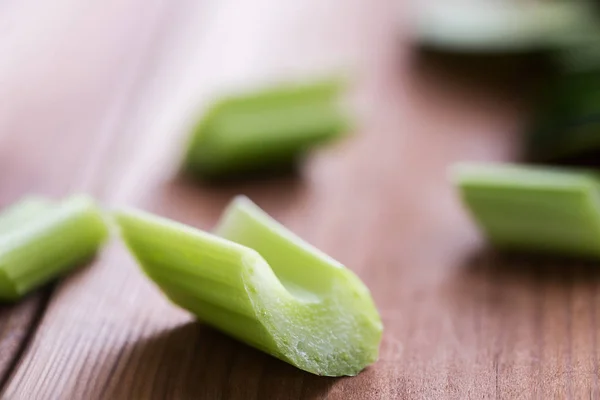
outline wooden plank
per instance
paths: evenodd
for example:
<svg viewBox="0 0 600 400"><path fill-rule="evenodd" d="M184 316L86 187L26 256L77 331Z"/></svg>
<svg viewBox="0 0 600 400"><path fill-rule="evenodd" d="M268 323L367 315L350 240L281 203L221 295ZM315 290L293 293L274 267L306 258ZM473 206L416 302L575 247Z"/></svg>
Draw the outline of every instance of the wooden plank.
<svg viewBox="0 0 600 400"><path fill-rule="evenodd" d="M107 323L105 317L94 318L96 306L120 297L117 293L128 293L136 297L140 289L152 294L157 306L165 307L164 301L152 291L149 285L141 280L136 270L108 269L114 265L113 257L122 265L123 253L117 250L106 255L102 269L96 268L72 279L66 288L61 288L28 353L6 392L7 398L26 394L34 397L62 393L67 397L84 397L103 396L116 388L122 388L121 379L135 379L137 383L131 389L143 393L151 389L140 384L138 375L123 372L120 360L127 360L131 357L137 358L138 350L129 351L123 347L133 340L140 341L152 331L170 325L168 320L161 320L159 325L149 331L139 330L138 324L121 324ZM150 98L155 101L148 104L142 103L139 118L128 127L128 131L143 132L146 146L133 155L134 163L125 173L117 167L113 168L117 185L107 183L105 195L113 195L116 200L125 201L143 194L156 194L151 185L156 185L156 177L152 177L152 172L160 172L164 137L165 126L176 120L181 109L186 110L196 93L184 90L191 84L202 96L206 91L206 82L213 80L223 83L239 82L247 79L260 80L282 69L282 61L289 63L285 58L264 59L270 46L264 41L281 28L281 22L273 24L278 15L297 25L311 16L315 2L303 9L298 20L294 8L283 8L271 15L270 30L260 31L249 38L242 32L237 32L228 39L234 42L232 48L218 58L213 55L221 46L222 36L208 37L199 55L189 51L188 43L196 44L198 35L197 20L190 20L187 27L180 34L183 39L182 50L173 52L169 47L165 51L174 62L163 71L155 87L150 87ZM212 27L213 34L219 33L221 26L241 26L251 32L256 29L252 24L241 24L250 11L257 17L253 24L259 23L262 12L274 5L266 3L252 10L242 10L232 16L225 6L217 11ZM101 333L97 338L79 336L80 329L73 331L77 336L77 340L64 342L78 351L72 353L57 344L49 348L43 343L55 336L72 329L71 322L93 335ZM81 299L83 292L64 294L88 286L90 282L112 281L116 275L123 275L118 280L128 286L133 275L138 289L124 291L122 287L108 288L104 285L96 287L102 295L94 296L94 290L86 290L86 300ZM138 311L129 310L119 301L121 312L115 312L114 305L107 304L101 313L128 319ZM330 55L323 48L316 47L322 54L312 54L303 67L322 66ZM115 149L115 161L128 159L133 144L129 141L122 141L122 147ZM244 66L244 57L237 54L238 50L253 45L247 55L261 61L254 69ZM217 210L230 195L222 194L217 196L211 195L205 199ZM328 28L326 24L335 16L335 8L321 11L321 30ZM167 116L158 121L149 117L155 115L154 108L163 104L173 104L172 108L162 113ZM164 193L169 197L180 192L191 201L189 189L173 183L172 191ZM214 61L208 68L203 68L206 78L193 70L199 61L204 64L207 57L212 57ZM64 295L78 297L78 307L65 309ZM186 79L173 82L173 68L184 68ZM190 319L184 314L170 311L170 320L174 322ZM80 371L65 379L59 379L56 371ZM95 363L105 358L108 367L98 369ZM65 354L77 354L81 350L81 357L65 358ZM356 8L350 8L352 19L358 16ZM119 334L115 338L112 329L120 325ZM278 195L281 185L271 190L272 195ZM37 357L47 357L46 361L38 362ZM100 325L108 330L95 331ZM153 179L149 182L143 181L148 175ZM269 390L269 385L263 385L262 391ZM223 71L222 64L232 66ZM34 357L36 361L28 362L29 357ZM295 35L302 40L301 31ZM97 385L90 384L92 376ZM104 182L112 182L110 175ZM104 385L111 389L104 393ZM46 353L43 349L51 350L52 354ZM166 203L173 203L166 196ZM36 374L40 379L31 380ZM278 44L280 48L286 43L282 42ZM196 15L204 10L196 10ZM315 33L313 41L318 39ZM306 46L309 52L312 46Z"/></svg>
<svg viewBox="0 0 600 400"><path fill-rule="evenodd" d="M0 17L3 34L0 40L0 48L5 56L0 58L0 200L2 206L8 205L23 195L34 193L57 197L73 192L86 192L95 193L100 182L98 171L115 136L113 127L117 121L137 78L134 74L155 16L151 13L141 13L138 22L130 19L132 5L125 2L107 2L101 10L67 0L50 3L30 0L3 4L3 12ZM28 337L35 329L44 311L51 291L49 286L13 305L3 305L0 309L0 378L5 382L17 357L26 346ZM123 34L128 36L127 45L112 46ZM113 29L107 33L103 26L110 22Z"/></svg>
<svg viewBox="0 0 600 400"><path fill-rule="evenodd" d="M121 132L131 134L112 148L113 160L96 193L113 204L130 203L208 230L233 194L245 193L298 234L355 270L371 289L386 326L379 362L355 378L331 379L309 375L209 329L168 303L144 277L120 245L113 246L94 267L60 285L28 349L3 394L7 398L145 399L162 398L243 399L546 398L581 397L597 393L597 337L598 289L592 272L524 259L502 259L480 252L480 241L447 181L447 168L453 161L467 159L501 160L515 157L518 130L527 108L520 91L525 70L488 83L487 72L462 63L460 75L435 59L416 60L398 38L395 4L363 0L286 2L263 0L248 3L229 0L208 9L192 2L179 3L180 16L171 20L176 29L162 47L163 59ZM221 85L253 82L335 64L341 60L353 63L360 77L356 95L365 126L347 141L318 152L307 163L299 177L221 187L198 186L176 178L179 139L192 117Z"/></svg>

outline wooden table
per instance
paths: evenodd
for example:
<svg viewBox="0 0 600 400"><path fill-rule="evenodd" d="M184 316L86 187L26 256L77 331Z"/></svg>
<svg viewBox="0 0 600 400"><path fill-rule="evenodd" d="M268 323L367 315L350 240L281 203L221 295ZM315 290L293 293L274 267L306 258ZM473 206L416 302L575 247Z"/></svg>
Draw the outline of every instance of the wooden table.
<svg viewBox="0 0 600 400"><path fill-rule="evenodd" d="M598 328L600 293L595 266L564 265L558 262L500 258L487 254L447 180L446 167L457 160L502 160L516 156L517 136L527 111L521 71L491 82L476 68L459 74L436 61L417 58L409 43L410 12L407 2L359 0L252 1L68 0L11 0L0 3L0 202L3 206L30 192L57 196L80 191L92 193L108 207L126 204L149 210L209 230L232 195L245 193L284 224L355 271L371 289L386 327L379 361L355 378L334 379L312 376L209 329L169 303L142 274L117 240L90 266L16 304L0 308L0 369L2 398L21 400L70 399L277 399L598 398ZM182 137L216 91L226 87L349 66L356 85L352 98L363 122L355 134L342 142L313 154L297 177L212 187L187 183L176 175Z"/></svg>

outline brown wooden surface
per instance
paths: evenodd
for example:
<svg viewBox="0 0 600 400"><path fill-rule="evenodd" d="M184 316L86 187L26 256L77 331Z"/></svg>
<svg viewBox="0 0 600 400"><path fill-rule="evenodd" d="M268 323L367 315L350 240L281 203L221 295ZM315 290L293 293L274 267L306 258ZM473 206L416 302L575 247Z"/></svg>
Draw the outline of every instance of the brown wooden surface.
<svg viewBox="0 0 600 400"><path fill-rule="evenodd" d="M599 398L597 334L600 293L594 267L528 259L503 259L486 253L447 181L447 166L458 160L497 160L515 157L517 136L527 110L524 71L511 71L492 81L476 67L462 73L437 59L417 57L408 45L409 15L394 2L355 0L285 2L273 0L203 2L144 0L108 0L99 2L25 0L0 4L0 203L7 204L26 192L60 195L75 191L90 191L108 206L133 205L209 230L232 195L244 193L293 230L356 271L371 289L386 326L379 362L355 378L333 379L312 376L210 330L167 302L143 276L118 242L113 243L92 265L14 305L0 308L0 372L3 399L268 399ZM215 187L195 185L176 176L181 137L216 89L350 65L356 88L352 99L361 117L362 127L344 142L314 153L298 176Z"/></svg>

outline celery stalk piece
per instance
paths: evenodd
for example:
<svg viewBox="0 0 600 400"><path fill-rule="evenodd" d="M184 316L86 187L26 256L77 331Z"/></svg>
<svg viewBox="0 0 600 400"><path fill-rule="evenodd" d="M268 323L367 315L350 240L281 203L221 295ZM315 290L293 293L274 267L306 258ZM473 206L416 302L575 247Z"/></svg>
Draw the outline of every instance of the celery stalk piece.
<svg viewBox="0 0 600 400"><path fill-rule="evenodd" d="M52 203L47 199L39 197L28 197L21 200L0 213L0 236L17 228L41 215L52 207Z"/></svg>
<svg viewBox="0 0 600 400"><path fill-rule="evenodd" d="M568 2L554 0L529 2L482 0L459 0L441 1L429 0L418 3L415 18L416 39L425 47L462 53L499 53L526 52L560 48L566 45L568 38L588 23L589 6L583 2L576 1Z"/></svg>
<svg viewBox="0 0 600 400"><path fill-rule="evenodd" d="M318 82L273 87L254 92L237 94L220 100L212 106L197 126L191 137L184 163L184 167L193 174L205 178L212 178L243 173L251 173L293 165L308 149L332 139L347 130L350 124L339 103L343 87L340 81L332 80L316 81Z"/></svg>
<svg viewBox="0 0 600 400"><path fill-rule="evenodd" d="M0 217L0 288L0 300L16 300L34 289L64 273L93 256L100 245L106 238L108 234L106 226L97 207L91 199L83 196L76 196L54 205L40 199L30 199L13 207ZM5 229L10 224L11 229Z"/></svg>
<svg viewBox="0 0 600 400"><path fill-rule="evenodd" d="M514 165L474 164L464 163L453 167L453 178L460 191L463 201L492 244L500 249L553 254L589 258L600 258L600 175L585 170L558 168L545 168Z"/></svg>
<svg viewBox="0 0 600 400"><path fill-rule="evenodd" d="M280 225L247 199L240 196L231 204L216 231L221 237L135 210L124 210L116 214L125 241L145 272L174 303L196 315L200 320L250 345L308 372L326 376L355 375L377 359L382 332L382 323L368 290L356 275L323 253L307 244Z"/></svg>

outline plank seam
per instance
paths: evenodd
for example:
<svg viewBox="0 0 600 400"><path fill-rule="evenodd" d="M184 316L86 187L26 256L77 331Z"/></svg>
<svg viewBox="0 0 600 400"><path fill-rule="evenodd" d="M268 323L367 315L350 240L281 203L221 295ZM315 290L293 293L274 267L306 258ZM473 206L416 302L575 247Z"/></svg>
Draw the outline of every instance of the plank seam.
<svg viewBox="0 0 600 400"><path fill-rule="evenodd" d="M13 358L6 369L4 376L0 376L0 393L3 393L18 367L24 355L33 341L32 340L50 303L50 299L56 288L57 283L55 283L38 295L42 297L39 308L35 312L30 327L25 334Z"/></svg>

